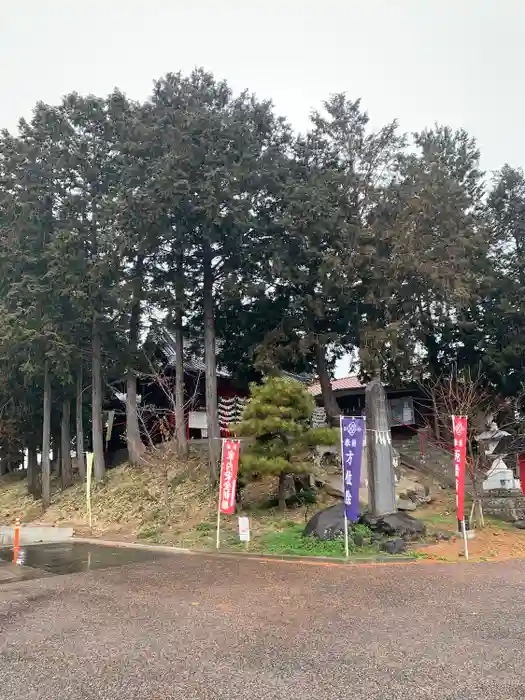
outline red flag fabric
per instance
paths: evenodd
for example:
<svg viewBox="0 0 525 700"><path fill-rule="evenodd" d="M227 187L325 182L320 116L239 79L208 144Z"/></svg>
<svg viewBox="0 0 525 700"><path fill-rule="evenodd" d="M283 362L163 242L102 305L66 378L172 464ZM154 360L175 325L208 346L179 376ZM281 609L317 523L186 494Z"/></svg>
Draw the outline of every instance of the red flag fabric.
<svg viewBox="0 0 525 700"><path fill-rule="evenodd" d="M459 521L464 521L464 501L465 479L466 445L467 446L467 416L452 416L454 440L454 460L456 488L457 517Z"/></svg>
<svg viewBox="0 0 525 700"><path fill-rule="evenodd" d="M231 514L235 512L236 496L236 485L238 469L240 449L240 441L225 439L223 442L223 449L219 499L219 506L220 512L227 514Z"/></svg>

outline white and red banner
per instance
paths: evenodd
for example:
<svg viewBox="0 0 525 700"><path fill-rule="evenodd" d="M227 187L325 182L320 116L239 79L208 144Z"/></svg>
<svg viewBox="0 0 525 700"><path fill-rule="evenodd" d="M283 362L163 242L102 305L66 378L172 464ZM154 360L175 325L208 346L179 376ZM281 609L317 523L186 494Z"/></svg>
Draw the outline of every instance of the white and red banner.
<svg viewBox="0 0 525 700"><path fill-rule="evenodd" d="M236 487L240 449L240 441L236 440L225 439L223 442L223 447L221 473L219 499L219 512L226 514L231 514L235 512L236 498Z"/></svg>
<svg viewBox="0 0 525 700"><path fill-rule="evenodd" d="M466 449L467 445L467 416L452 416L454 441L454 461L455 471L456 493L457 515L458 521L464 521L464 502L465 480Z"/></svg>

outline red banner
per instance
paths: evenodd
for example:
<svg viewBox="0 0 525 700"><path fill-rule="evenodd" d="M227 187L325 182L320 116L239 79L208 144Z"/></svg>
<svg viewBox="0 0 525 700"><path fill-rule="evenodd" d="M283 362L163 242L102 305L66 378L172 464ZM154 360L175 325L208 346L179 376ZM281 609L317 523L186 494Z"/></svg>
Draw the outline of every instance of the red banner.
<svg viewBox="0 0 525 700"><path fill-rule="evenodd" d="M465 479L466 448L467 446L467 416L452 416L454 440L454 460L456 488L457 517L459 521L464 521L464 501Z"/></svg>
<svg viewBox="0 0 525 700"><path fill-rule="evenodd" d="M236 496L236 486L239 460L240 446L240 442L237 440L224 439L223 444L223 449L219 499L219 506L220 512L227 514L231 514L235 512Z"/></svg>

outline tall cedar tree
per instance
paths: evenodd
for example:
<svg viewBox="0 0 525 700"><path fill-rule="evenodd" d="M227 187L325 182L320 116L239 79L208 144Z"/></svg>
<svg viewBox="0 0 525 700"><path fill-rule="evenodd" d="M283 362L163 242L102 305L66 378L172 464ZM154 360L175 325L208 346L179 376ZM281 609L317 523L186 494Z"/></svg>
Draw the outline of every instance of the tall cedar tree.
<svg viewBox="0 0 525 700"><path fill-rule="evenodd" d="M331 388L331 372L334 360L357 344L359 335L361 282L360 267L368 254L369 244L368 221L370 212L380 199L397 163L403 140L393 123L376 132L369 131L367 114L363 111L359 101L351 101L339 93L325 103L323 113L315 112L311 118L312 124L307 136L296 139L289 165L289 175L281 192L282 202L279 212L282 231L275 238L268 282L276 299L288 298L287 313L279 328L287 338L294 335L316 369L321 384L324 404L330 424L336 425L339 410ZM267 338L271 343L275 335L274 328Z"/></svg>
<svg viewBox="0 0 525 700"><path fill-rule="evenodd" d="M487 201L487 222L491 235L486 281L479 306L482 316L477 336L481 365L491 387L506 396L517 395L525 386L525 362L523 351L525 340L525 310L524 301L525 279L525 177L522 170L505 165L496 176Z"/></svg>
<svg viewBox="0 0 525 700"><path fill-rule="evenodd" d="M384 197L372 214L370 225L373 246L368 263L363 269L365 322L363 326L360 346L363 368L371 372L381 370L387 380L393 382L412 378L437 377L459 356L468 330L468 310L476 302L483 260L487 251L487 237L482 215L483 175L479 168L479 154L475 142L462 130L454 131L447 127L437 127L414 136L417 152L403 156L398 171Z"/></svg>
<svg viewBox="0 0 525 700"><path fill-rule="evenodd" d="M216 480L220 449L217 403L217 357L215 322L217 309L231 287L237 287L240 279L248 277L261 242L258 229L258 212L272 187L274 163L280 160L282 147L288 133L282 122L275 117L270 103L258 101L246 92L234 98L228 85L201 70L196 70L187 78L172 73L156 83L152 102L151 117L154 123L155 150L159 157L151 186L160 193L159 208L165 215L165 247L171 279L166 280L175 292L173 317L178 320L177 336L180 344L181 299L184 285L199 291L194 299L193 318L202 318L205 364L206 401L211 480Z"/></svg>
<svg viewBox="0 0 525 700"><path fill-rule="evenodd" d="M56 282L52 273L54 249L60 239L61 232L55 219L55 210L59 200L47 149L42 144L35 124L38 120L38 109L31 124L21 121L20 126L20 137L15 139L4 131L0 142L1 203L0 233L3 242L0 260L3 291L0 309L2 328L2 361L8 363L9 372L19 377L26 392L26 413L35 417L41 415L43 422L42 442L37 438L34 424L29 424L19 434L29 451L30 490L37 494L40 488L35 470L34 453L39 446L42 450L42 495L44 507L50 503L50 470L49 457L51 418L51 376L60 384L67 385L76 339L72 332L76 313L70 297ZM42 402L42 412L36 409L35 401Z"/></svg>
<svg viewBox="0 0 525 700"><path fill-rule="evenodd" d="M73 93L65 97L59 106L38 105L32 126L53 170L53 185L58 193L57 204L53 212L64 232L64 244L70 254L67 258L63 254L56 258L57 269L62 270L64 289L81 310L82 317L90 327L90 347L86 349L91 359L92 413L92 438L95 478L101 482L105 472L102 418L103 387L102 374L105 355L102 343L118 352L118 330L115 321L115 296L119 285L122 261L115 222L115 207L122 175L119 141L120 124L129 107L123 95L117 92L104 99L91 96L83 97Z"/></svg>

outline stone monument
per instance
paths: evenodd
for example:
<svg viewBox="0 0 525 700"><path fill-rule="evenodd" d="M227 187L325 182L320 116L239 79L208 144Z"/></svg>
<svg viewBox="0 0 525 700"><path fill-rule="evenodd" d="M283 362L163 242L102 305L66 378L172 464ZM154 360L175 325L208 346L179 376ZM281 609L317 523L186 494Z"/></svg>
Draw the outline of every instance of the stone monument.
<svg viewBox="0 0 525 700"><path fill-rule="evenodd" d="M396 512L395 485L395 479L386 394L379 378L374 378L367 386L365 392L365 404L367 439L367 471L369 500L368 505L369 514L373 517L378 518Z"/></svg>

